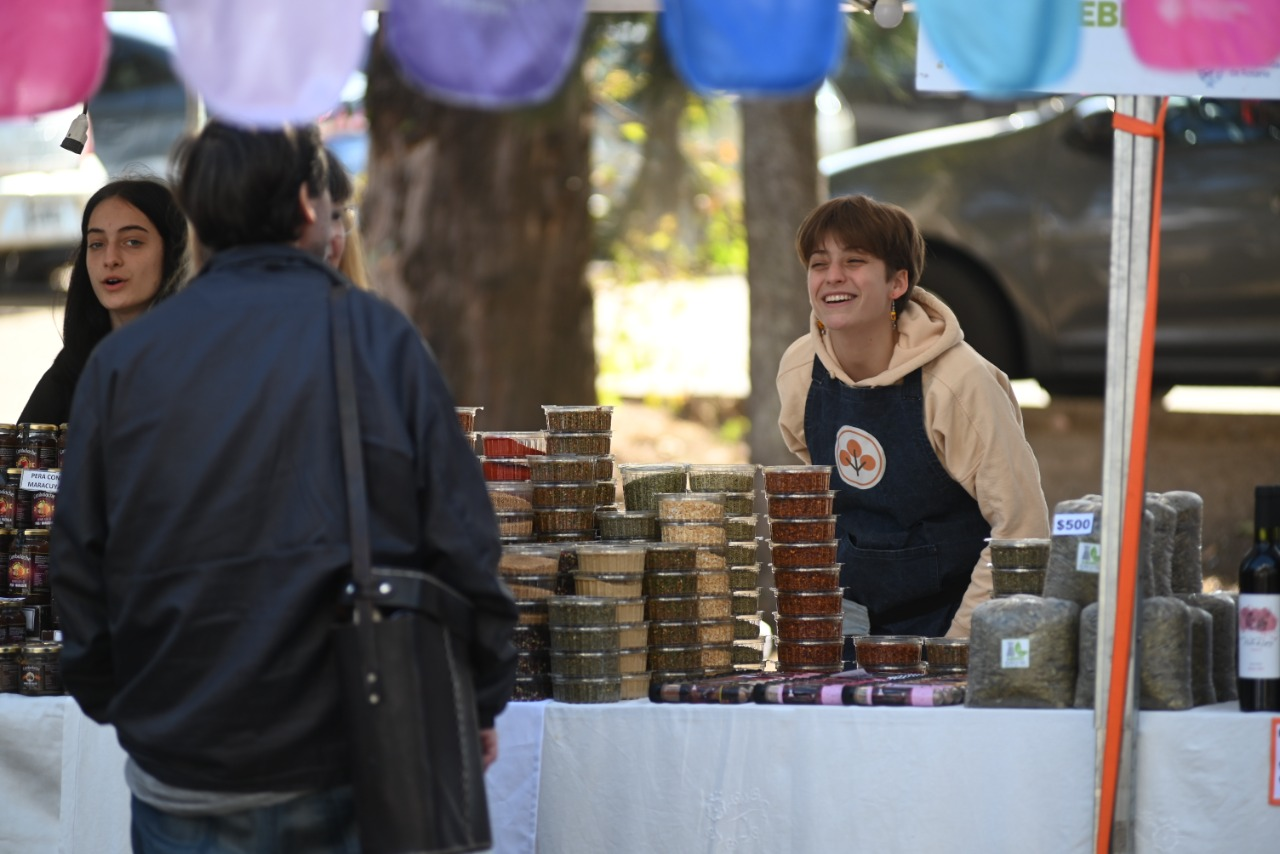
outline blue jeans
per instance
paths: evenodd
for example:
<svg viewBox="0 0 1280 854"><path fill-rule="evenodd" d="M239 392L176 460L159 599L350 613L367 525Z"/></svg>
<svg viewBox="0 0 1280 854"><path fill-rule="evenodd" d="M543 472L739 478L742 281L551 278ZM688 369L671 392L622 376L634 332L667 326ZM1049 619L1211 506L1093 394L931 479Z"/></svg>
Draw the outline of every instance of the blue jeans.
<svg viewBox="0 0 1280 854"><path fill-rule="evenodd" d="M134 797L131 806L132 822L131 835L134 854L359 854L360 850L354 812L353 794L349 785L301 796L278 805L218 816L182 817L162 812Z"/></svg>

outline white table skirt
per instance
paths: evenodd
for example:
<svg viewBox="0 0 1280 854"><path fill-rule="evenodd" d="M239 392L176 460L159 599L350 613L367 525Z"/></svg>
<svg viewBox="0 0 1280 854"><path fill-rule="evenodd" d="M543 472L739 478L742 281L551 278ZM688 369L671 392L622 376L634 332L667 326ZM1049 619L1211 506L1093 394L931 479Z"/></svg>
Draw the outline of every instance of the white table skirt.
<svg viewBox="0 0 1280 854"><path fill-rule="evenodd" d="M1086 711L980 710L962 708L904 708L657 705L639 701L611 705L511 704L498 721L501 758L486 776L497 854L626 852L925 851L1044 854L1089 851L1093 808L1093 715ZM1280 806L1268 806L1271 714L1241 714L1233 702L1182 712L1143 712L1138 719L1136 831L1138 853L1280 850ZM127 854L129 818L123 763L113 729L88 722L70 699L0 696L0 852Z"/></svg>

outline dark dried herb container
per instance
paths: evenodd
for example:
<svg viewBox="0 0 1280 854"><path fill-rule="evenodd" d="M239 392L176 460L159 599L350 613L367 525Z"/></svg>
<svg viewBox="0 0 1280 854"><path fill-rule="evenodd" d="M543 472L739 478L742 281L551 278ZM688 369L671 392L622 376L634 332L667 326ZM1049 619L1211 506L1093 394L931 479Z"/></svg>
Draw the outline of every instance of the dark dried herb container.
<svg viewBox="0 0 1280 854"><path fill-rule="evenodd" d="M655 541L659 539L659 530L656 512L647 511L610 511L596 510L596 524L602 539L623 541L642 540Z"/></svg>
<svg viewBox="0 0 1280 854"><path fill-rule="evenodd" d="M700 570L680 570L668 572L646 572L644 578L646 596L665 596L688 595L697 593L698 577Z"/></svg>
<svg viewBox="0 0 1280 854"><path fill-rule="evenodd" d="M786 568L773 567L774 582L779 592L791 593L796 592L838 591L841 566L837 564L826 566L813 566Z"/></svg>
<svg viewBox="0 0 1280 854"><path fill-rule="evenodd" d="M681 492L687 490L687 463L661 463L659 464L622 464L618 466L622 477L625 510L657 512L657 494Z"/></svg>
<svg viewBox="0 0 1280 854"><path fill-rule="evenodd" d="M529 652L518 652L516 658L516 675L520 676L548 674L551 672L550 655L549 649Z"/></svg>
<svg viewBox="0 0 1280 854"><path fill-rule="evenodd" d="M482 452L486 457L517 458L546 454L548 452L547 435L544 431L505 431L501 432L483 432L479 434Z"/></svg>
<svg viewBox="0 0 1280 854"><path fill-rule="evenodd" d="M691 570L696 568L697 548L696 544L672 543L652 543L646 545L645 571Z"/></svg>
<svg viewBox="0 0 1280 854"><path fill-rule="evenodd" d="M922 664L923 640L920 636L864 635L855 640L856 658L859 666L869 672L876 672L879 668L912 667Z"/></svg>
<svg viewBox="0 0 1280 854"><path fill-rule="evenodd" d="M481 465L483 478L487 481L530 481L530 472L529 457L499 457L482 455L478 458Z"/></svg>
<svg viewBox="0 0 1280 854"><path fill-rule="evenodd" d="M594 433L581 432L577 433L549 433L546 437L547 454L562 455L602 456L610 454L611 438L611 432Z"/></svg>
<svg viewBox="0 0 1280 854"><path fill-rule="evenodd" d="M724 497L724 504L726 516L741 516L755 513L755 500L756 496L754 492L725 492Z"/></svg>
<svg viewBox="0 0 1280 854"><path fill-rule="evenodd" d="M729 567L729 581L731 590L756 591L759 586L759 563L752 563Z"/></svg>
<svg viewBox="0 0 1280 854"><path fill-rule="evenodd" d="M924 641L924 657L930 671L936 673L962 673L968 670L968 646L969 642L967 638L957 638L942 637L938 638L929 638Z"/></svg>
<svg viewBox="0 0 1280 854"><path fill-rule="evenodd" d="M587 704L618 702L621 698L621 676L597 677L564 677L552 675L552 695L557 702Z"/></svg>
<svg viewBox="0 0 1280 854"><path fill-rule="evenodd" d="M548 625L517 625L513 630L512 642L518 653L546 652L550 647L550 633Z"/></svg>
<svg viewBox="0 0 1280 854"><path fill-rule="evenodd" d="M844 640L829 641L815 640L788 640L780 638L777 640L778 650L778 670L788 670L797 667L841 667L843 663L842 653Z"/></svg>
<svg viewBox="0 0 1280 854"><path fill-rule="evenodd" d="M767 466L763 467L765 493L783 494L800 493L821 493L831 489L831 467L816 465L802 466Z"/></svg>
<svg viewBox="0 0 1280 854"><path fill-rule="evenodd" d="M553 675L584 677L597 676L611 676L620 674L620 653L616 650L589 652L554 650L550 653L551 671Z"/></svg>
<svg viewBox="0 0 1280 854"><path fill-rule="evenodd" d="M592 507L594 520L594 508L597 502L597 490L595 481L583 481L579 482L539 482L532 485L531 489L533 506L539 509Z"/></svg>
<svg viewBox="0 0 1280 854"><path fill-rule="evenodd" d="M685 620L683 621L652 621L648 622L649 642L650 646L679 646L695 644L699 643L699 630L700 622L696 620Z"/></svg>
<svg viewBox="0 0 1280 854"><path fill-rule="evenodd" d="M833 540L828 542L814 543L783 544L768 542L772 562L775 569L780 568L814 567L829 566L836 563L837 557L838 541Z"/></svg>
<svg viewBox="0 0 1280 854"><path fill-rule="evenodd" d="M646 597L646 616L651 621L695 621L699 619L698 595L683 595L681 596L652 596Z"/></svg>
<svg viewBox="0 0 1280 854"><path fill-rule="evenodd" d="M604 507L614 508L617 497L617 486L614 480L610 479L600 479L595 482L596 489L595 500L597 508Z"/></svg>
<svg viewBox="0 0 1280 854"><path fill-rule="evenodd" d="M758 562L759 552L759 537L750 540L729 542L725 548L725 556L729 565L744 565Z"/></svg>
<svg viewBox="0 0 1280 854"><path fill-rule="evenodd" d="M989 542L992 566L996 568L1047 568L1050 555L1051 540L1047 538L1033 538L1005 539L991 538Z"/></svg>
<svg viewBox="0 0 1280 854"><path fill-rule="evenodd" d="M617 651L619 647L619 630L617 625L607 626L558 626L553 621L551 625L551 648L553 652L562 651L594 652L605 651Z"/></svg>
<svg viewBox="0 0 1280 854"><path fill-rule="evenodd" d="M793 592L783 591L773 588L777 603L779 613L791 616L832 616L843 613L842 596L843 591L839 588L833 591L807 592Z"/></svg>
<svg viewBox="0 0 1280 854"><path fill-rule="evenodd" d="M528 458L529 480L541 483L584 482L598 480L598 457L579 455L549 455Z"/></svg>
<svg viewBox="0 0 1280 854"><path fill-rule="evenodd" d="M615 458L613 454L607 454L594 457L595 462L594 477L597 481L609 481L613 482L615 478L614 466Z"/></svg>
<svg viewBox="0 0 1280 854"><path fill-rule="evenodd" d="M742 594L725 595L721 594L704 594L699 596L698 615L699 620L708 620L727 619L733 616L734 597Z"/></svg>
<svg viewBox="0 0 1280 854"><path fill-rule="evenodd" d="M734 640L756 640L761 638L760 631L761 618L757 615L734 615Z"/></svg>
<svg viewBox="0 0 1280 854"><path fill-rule="evenodd" d="M660 671L685 671L702 668L701 645L697 644L678 646L653 646L649 648L649 661L652 669Z"/></svg>
<svg viewBox="0 0 1280 854"><path fill-rule="evenodd" d="M731 657L736 669L747 670L759 669L763 667L763 639L755 640L738 640L732 646Z"/></svg>
<svg viewBox="0 0 1280 854"><path fill-rule="evenodd" d="M660 535L663 542L691 543L697 545L725 545L727 540L722 522L688 522L660 521Z"/></svg>
<svg viewBox="0 0 1280 854"><path fill-rule="evenodd" d="M843 615L814 617L810 616L789 616L774 612L779 638L789 640L824 640L828 641L843 640Z"/></svg>
<svg viewBox="0 0 1280 854"><path fill-rule="evenodd" d="M1039 596L1043 594L1046 572L1045 568L1033 567L1010 567L1006 568L992 568L993 598L999 598L1019 594Z"/></svg>
<svg viewBox="0 0 1280 854"><path fill-rule="evenodd" d="M483 407L469 407L459 406L454 408L458 419L459 426L463 433L474 433L476 416L479 411L483 410Z"/></svg>
<svg viewBox="0 0 1280 854"><path fill-rule="evenodd" d="M620 623L617 602L612 598L576 596L556 596L547 600L548 613L552 624L559 626L616 626Z"/></svg>
<svg viewBox="0 0 1280 854"><path fill-rule="evenodd" d="M694 492L754 492L757 466L753 464L695 464L689 466L688 475L689 489Z"/></svg>
<svg viewBox="0 0 1280 854"><path fill-rule="evenodd" d="M731 541L750 541L754 539L756 534L758 516L754 514L732 516L725 519L726 536Z"/></svg>
<svg viewBox="0 0 1280 854"><path fill-rule="evenodd" d="M832 514L835 492L829 491L807 494L770 494L766 496L767 510L770 519L805 519L828 516Z"/></svg>
<svg viewBox="0 0 1280 854"><path fill-rule="evenodd" d="M759 590L732 592L730 609L733 616L737 617L758 615L760 611L759 604Z"/></svg>
<svg viewBox="0 0 1280 854"><path fill-rule="evenodd" d="M613 406L573 405L575 406L543 405L548 433L603 432L611 432Z"/></svg>
<svg viewBox="0 0 1280 854"><path fill-rule="evenodd" d="M732 618L709 620L700 621L698 632L698 642L705 645L730 644L734 639L734 622Z"/></svg>
<svg viewBox="0 0 1280 854"><path fill-rule="evenodd" d="M656 496L658 523L675 522L716 522L723 528L725 518L723 493L673 492L675 493L660 493Z"/></svg>
<svg viewBox="0 0 1280 854"><path fill-rule="evenodd" d="M836 540L836 516L828 516L810 519L785 519L769 518L770 539L774 543L812 543Z"/></svg>
<svg viewBox="0 0 1280 854"><path fill-rule="evenodd" d="M536 543L574 545L578 543L594 541L596 537L596 529L592 528L578 531L535 533L535 539Z"/></svg>
<svg viewBox="0 0 1280 854"><path fill-rule="evenodd" d="M591 531L594 537L595 525L595 513L594 504L571 508L539 509L534 511L535 531L540 534Z"/></svg>
<svg viewBox="0 0 1280 854"><path fill-rule="evenodd" d="M543 675L516 676L511 698L514 701L537 701L550 699L552 695L552 679L549 674Z"/></svg>
<svg viewBox="0 0 1280 854"><path fill-rule="evenodd" d="M666 684L678 684L691 682L701 679L705 674L701 667L686 670L670 671L651 670L650 674L651 686L656 686ZM650 697L654 696L651 688Z"/></svg>

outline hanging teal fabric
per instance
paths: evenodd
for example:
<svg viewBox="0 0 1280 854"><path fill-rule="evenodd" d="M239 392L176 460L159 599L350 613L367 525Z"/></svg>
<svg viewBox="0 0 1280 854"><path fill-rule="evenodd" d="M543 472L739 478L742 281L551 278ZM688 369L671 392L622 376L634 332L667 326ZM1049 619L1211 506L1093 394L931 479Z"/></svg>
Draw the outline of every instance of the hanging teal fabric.
<svg viewBox="0 0 1280 854"><path fill-rule="evenodd" d="M108 38L103 15L107 0L73 0L32 2L28 0L0 0L0 117L30 116L80 104L88 100L100 84L107 56Z"/></svg>
<svg viewBox="0 0 1280 854"><path fill-rule="evenodd" d="M388 48L406 79L433 98L462 106L489 109L513 108L547 101L558 91L576 59L587 14L586 0L394 0L387 9L385 30Z"/></svg>
<svg viewBox="0 0 1280 854"><path fill-rule="evenodd" d="M660 30L677 72L692 89L705 94L727 92L750 96L794 96L815 92L825 77L836 70L843 56L847 24L837 0L665 0Z"/></svg>
<svg viewBox="0 0 1280 854"><path fill-rule="evenodd" d="M1081 31L1079 0L982 0L976 3L959 0L916 0L920 27L947 67L965 87L975 92L1002 93L1042 89L1069 74L1077 62Z"/></svg>

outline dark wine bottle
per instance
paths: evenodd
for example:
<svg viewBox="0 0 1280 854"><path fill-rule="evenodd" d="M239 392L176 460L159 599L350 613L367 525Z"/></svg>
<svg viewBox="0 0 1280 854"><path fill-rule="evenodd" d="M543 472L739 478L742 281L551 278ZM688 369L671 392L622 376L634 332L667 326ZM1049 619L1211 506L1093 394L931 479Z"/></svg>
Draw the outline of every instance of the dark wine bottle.
<svg viewBox="0 0 1280 854"><path fill-rule="evenodd" d="M1280 486L1256 486L1255 493L1255 544L1245 557L1239 569L1238 672L1239 705L1242 711L1280 711L1280 550L1276 547L1280 534Z"/></svg>

